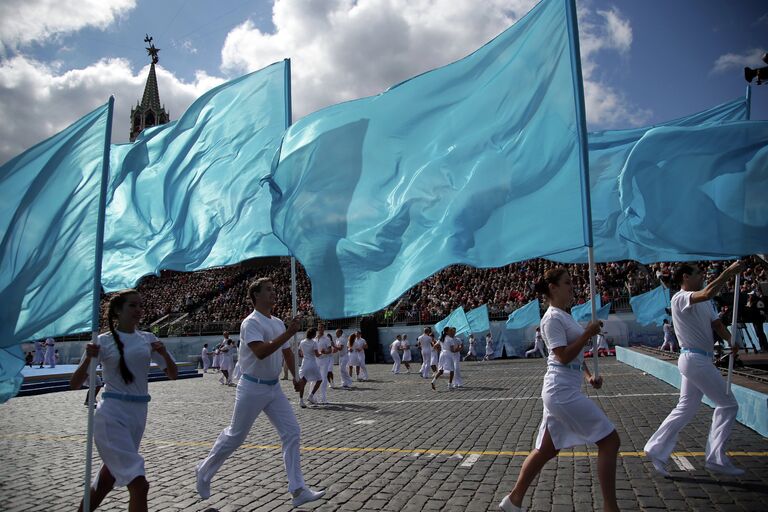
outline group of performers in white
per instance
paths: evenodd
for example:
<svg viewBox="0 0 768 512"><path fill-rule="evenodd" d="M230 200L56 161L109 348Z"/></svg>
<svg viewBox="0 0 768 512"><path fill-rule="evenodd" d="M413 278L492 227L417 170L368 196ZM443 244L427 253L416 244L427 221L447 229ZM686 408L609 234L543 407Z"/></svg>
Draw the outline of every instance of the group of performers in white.
<svg viewBox="0 0 768 512"><path fill-rule="evenodd" d="M218 436L209 454L195 465L196 489L203 500L211 496L214 476L230 455L244 442L260 412L264 412L280 436L289 492L295 507L321 498L325 492L311 489L304 482L300 461L300 428L294 410L278 383L281 371L287 369L303 408L306 386L312 382L308 403L325 403L327 386L333 387L333 355L338 353L342 388L351 388L353 376L362 381L368 379L365 363L366 342L358 331L346 337L340 329L331 337L321 325L308 329L298 348L304 362L297 373L290 341L299 329L299 318L290 319L287 326L271 314L277 298L274 284L268 279L257 279L247 290L255 309L241 324L238 354L240 371L231 423ZM593 376L584 362L584 347L602 330L599 321L582 327L568 312L574 297L571 277L564 267L549 269L535 288L549 303L538 332L548 351L547 368L542 387L543 415L533 449L523 463L515 485L497 506L504 511L520 511L526 492L545 464L563 449L585 444L598 445L597 467L605 511L617 511L615 476L620 439L615 427L602 409L582 392L582 377L597 390L603 385L602 377ZM103 464L91 485L91 505L95 509L115 485L128 487L131 511L147 511L148 484L139 447L145 426L149 397L147 381L150 361L157 363L172 380L177 376L176 362L155 335L137 330L142 312L141 295L133 289L117 293L109 302L109 332L101 335L97 344L89 344L71 381L73 390L83 387L91 360L102 365L105 390L95 412L94 440ZM735 398L727 393L725 381L712 363L714 339L712 329L729 342L730 334L715 314L710 300L730 277L742 270L742 262L736 262L705 288L696 265L681 264L672 276L681 289L672 299L672 316L681 352L679 368L683 377L679 403L649 440L644 448L658 474L668 476L666 465L682 428L692 419L705 393L715 404L712 426L706 445L706 468L725 475L738 475L744 471L734 466L725 451L738 408ZM448 375L448 390L461 386L460 366L462 345L453 327L445 327L436 340L430 327L415 341L424 361L419 372L434 388L443 375ZM405 336L399 336L388 345L395 361L392 373L410 372L410 344ZM227 338L216 349L226 358L233 349ZM477 357L473 335L469 340L467 357ZM493 354L492 338L488 337L486 354Z"/></svg>

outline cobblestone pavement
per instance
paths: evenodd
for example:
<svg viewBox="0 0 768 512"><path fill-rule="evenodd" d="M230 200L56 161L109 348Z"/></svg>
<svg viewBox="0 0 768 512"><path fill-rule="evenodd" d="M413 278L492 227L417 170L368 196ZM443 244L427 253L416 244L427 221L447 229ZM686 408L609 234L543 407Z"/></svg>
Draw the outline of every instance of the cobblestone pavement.
<svg viewBox="0 0 768 512"><path fill-rule="evenodd" d="M329 405L300 409L287 381L280 382L294 404L302 431L302 466L309 486L327 489L327 498L312 504L307 510L465 511L495 510L497 502L512 488L523 460L532 447L543 408L539 396L545 365L541 359L463 363L464 388L448 392L443 378L435 392L417 374L393 375L385 365L368 366L372 381L356 383L354 391L329 390ZM142 450L150 483L150 510L219 511L285 511L291 508L276 432L263 415L257 420L246 443L224 465L213 482L211 499L201 501L195 493L194 464L206 455L217 435L229 423L235 390L219 385L217 373L203 378L150 384L152 399ZM713 410L703 405L694 421L681 433L670 480L656 476L641 452L643 444L677 402L677 390L620 362L602 360L601 369L606 381L603 390L589 392L616 425L622 441L617 473L618 502L623 510L768 510L768 440L738 423L729 444L737 464L748 471L740 478L719 477L703 469L703 448ZM0 468L0 511L74 511L81 496L86 425L85 390L13 399L0 407L0 448L5 457ZM602 506L596 467L596 446L567 449L545 467L524 503L530 510L599 510ZM128 494L124 488L113 491L99 510L127 510Z"/></svg>

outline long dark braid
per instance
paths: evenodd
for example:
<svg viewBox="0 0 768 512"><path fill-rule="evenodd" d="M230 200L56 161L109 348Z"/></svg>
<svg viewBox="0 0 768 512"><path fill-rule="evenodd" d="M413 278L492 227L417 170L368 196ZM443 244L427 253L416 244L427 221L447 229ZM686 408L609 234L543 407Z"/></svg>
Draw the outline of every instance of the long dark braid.
<svg viewBox="0 0 768 512"><path fill-rule="evenodd" d="M121 376L126 383L133 383L134 377L126 363L124 356L124 345L119 336L114 326L114 321L117 316L117 310L123 306L128 296L140 293L133 289L129 289L119 292L110 299L108 307L108 326L119 352L120 359L119 364Z"/></svg>

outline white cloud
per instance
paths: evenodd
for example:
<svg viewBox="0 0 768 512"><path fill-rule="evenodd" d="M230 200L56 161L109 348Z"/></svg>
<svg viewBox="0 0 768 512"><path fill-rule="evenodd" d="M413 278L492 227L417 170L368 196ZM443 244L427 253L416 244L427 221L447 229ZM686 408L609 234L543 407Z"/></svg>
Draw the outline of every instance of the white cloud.
<svg viewBox="0 0 768 512"><path fill-rule="evenodd" d="M481 10L473 0L370 0L363 2L348 0L332 0L321 2L310 0L276 0L273 10L274 33L264 33L248 20L229 32L222 50L222 70L231 75L255 70L286 57L291 57L293 103L295 118L335 103L375 94L407 78L458 59L484 44L525 14L536 4L536 0L486 0ZM613 88L597 78L595 56L601 51L615 51L626 56L632 44L632 31L629 21L616 9L595 11L583 6L578 9L588 122L603 127L635 125L648 119L649 113L633 106Z"/></svg>
<svg viewBox="0 0 768 512"><path fill-rule="evenodd" d="M726 72L735 69L742 68L746 66L751 67L762 67L766 65L761 58L766 51L757 47L739 54L733 53L727 53L717 58L714 63L712 73Z"/></svg>
<svg viewBox="0 0 768 512"><path fill-rule="evenodd" d="M61 72L56 65L47 65L20 55L0 63L0 118L7 121L0 124L0 164L64 128L106 101L111 94L116 96L113 126L113 142L127 142L128 138L130 109L141 99L148 71L148 66L134 74L126 60L120 59L104 59L86 68ZM209 89L223 82L221 78L212 77L202 72L198 72L193 82L189 83L180 80L159 65L156 70L161 101L170 112L172 119L177 119L196 98Z"/></svg>
<svg viewBox="0 0 768 512"><path fill-rule="evenodd" d="M46 0L1 0L0 5L0 56L6 55L10 51L34 41L44 41L56 35L75 31L88 26L103 29L112 24L118 17L135 8L136 0L80 0L76 1Z"/></svg>

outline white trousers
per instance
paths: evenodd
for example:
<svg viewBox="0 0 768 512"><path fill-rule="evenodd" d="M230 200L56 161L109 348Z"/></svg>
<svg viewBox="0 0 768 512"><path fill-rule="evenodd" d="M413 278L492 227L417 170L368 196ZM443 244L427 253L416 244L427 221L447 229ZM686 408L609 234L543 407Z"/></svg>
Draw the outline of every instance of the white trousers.
<svg viewBox="0 0 768 512"><path fill-rule="evenodd" d="M341 356L339 360L339 364L342 383L343 386L350 387L352 386L352 379L349 373L349 357L345 357Z"/></svg>
<svg viewBox="0 0 768 512"><path fill-rule="evenodd" d="M422 364L420 370L420 372L423 378L428 378L430 374L430 366L432 350L427 350L421 349L422 360Z"/></svg>
<svg viewBox="0 0 768 512"><path fill-rule="evenodd" d="M292 492L305 486L300 466L300 428L293 410L279 385L258 384L241 378L236 390L235 404L231 424L221 432L209 454L201 463L199 473L204 481L211 482L217 471L231 454L244 442L256 418L263 410L281 438L284 465L288 478L288 491Z"/></svg>
<svg viewBox="0 0 768 512"><path fill-rule="evenodd" d="M544 358L548 357L545 355L542 345L538 343L536 343L532 349L528 350L525 354L525 358L528 358L529 354L534 354L538 351L541 355Z"/></svg>
<svg viewBox="0 0 768 512"><path fill-rule="evenodd" d="M679 355L678 367L682 375L682 381L679 400L677 405L647 442L644 449L651 457L667 461L675 447L679 433L695 416L704 394L715 404L712 422L705 450L706 462L722 465L730 465L725 446L732 430L738 410L738 403L732 395L726 394L726 381L715 367L709 357L697 354L687 353Z"/></svg>
<svg viewBox="0 0 768 512"><path fill-rule="evenodd" d="M396 351L391 351L390 354L394 361L393 366L391 371L394 373L398 373L400 372L401 360L399 353Z"/></svg>
<svg viewBox="0 0 768 512"><path fill-rule="evenodd" d="M44 365L50 365L52 369L56 366L55 355L55 350L54 346L47 346L44 358Z"/></svg>
<svg viewBox="0 0 768 512"><path fill-rule="evenodd" d="M459 387L463 385L463 381L461 375L460 367L461 357L459 352L455 352L457 353L453 353L454 361L454 374L453 383L454 387Z"/></svg>
<svg viewBox="0 0 768 512"><path fill-rule="evenodd" d="M321 401L325 402L327 399L327 390L329 383L328 377L328 373L331 373L333 369L333 358L330 356L318 359L322 380L321 379L320 396Z"/></svg>
<svg viewBox="0 0 768 512"><path fill-rule="evenodd" d="M358 352L359 359L358 364L359 362L360 372L359 379L367 381L369 378L365 361L365 352Z"/></svg>
<svg viewBox="0 0 768 512"><path fill-rule="evenodd" d="M207 356L202 356L202 360L203 370L206 371L210 368L210 358L206 355Z"/></svg>

